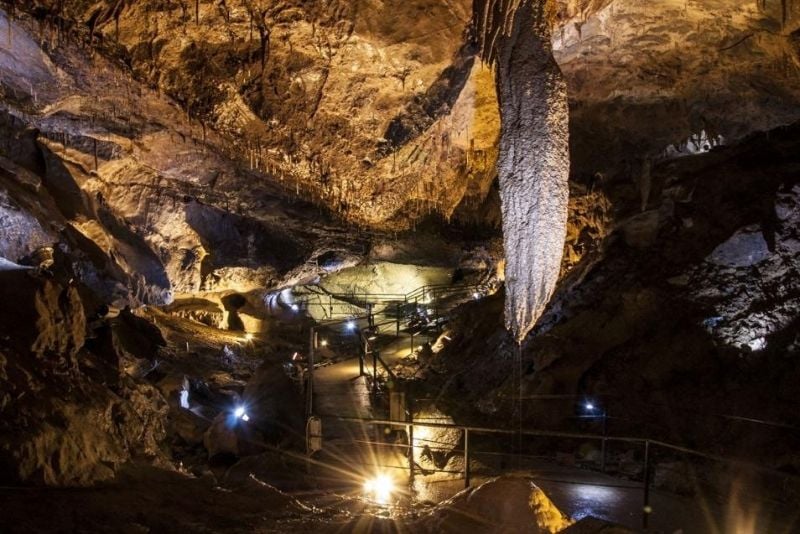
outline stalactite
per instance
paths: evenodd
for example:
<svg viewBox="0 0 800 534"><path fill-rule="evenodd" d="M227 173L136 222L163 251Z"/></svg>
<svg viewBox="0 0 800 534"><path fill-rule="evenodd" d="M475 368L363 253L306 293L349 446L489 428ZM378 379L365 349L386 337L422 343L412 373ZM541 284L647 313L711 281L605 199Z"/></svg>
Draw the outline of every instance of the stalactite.
<svg viewBox="0 0 800 534"><path fill-rule="evenodd" d="M788 17L788 0L781 0L781 5L782 23L782 27L785 28L787 23Z"/></svg>
<svg viewBox="0 0 800 534"><path fill-rule="evenodd" d="M496 82L501 120L501 134L497 165L503 216L504 245L506 257L506 287L505 324L518 342L522 341L541 315L557 283L566 233L569 165L568 140L568 106L565 82L552 55L550 32L551 7L549 0L474 0L475 34L484 58L496 66Z"/></svg>

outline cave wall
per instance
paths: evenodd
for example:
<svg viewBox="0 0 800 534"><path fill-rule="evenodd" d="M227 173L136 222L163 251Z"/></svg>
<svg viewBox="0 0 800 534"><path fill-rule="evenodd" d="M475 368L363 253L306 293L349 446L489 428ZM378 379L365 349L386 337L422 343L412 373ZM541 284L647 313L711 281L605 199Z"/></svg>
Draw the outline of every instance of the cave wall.
<svg viewBox="0 0 800 534"><path fill-rule="evenodd" d="M587 398L609 414L609 433L656 436L699 449L756 459L777 469L794 472L800 463L796 433L790 428L798 424L796 391L800 378L796 363L800 348L800 260L797 231L799 129L797 125L757 135L706 154L661 162L653 166L653 192L643 219L634 184L629 184L629 200L614 231L607 236L601 259L573 285L571 273L566 276L532 335L524 343L519 362L514 337L503 329L503 295L466 305L438 342L441 349L424 372L438 399L447 399L451 416L491 426L518 417L531 427L576 430L574 415L584 414Z"/></svg>
<svg viewBox="0 0 800 534"><path fill-rule="evenodd" d="M0 237L4 258L12 262L33 262L32 254L60 242L68 248L73 267L101 298L118 306L168 303L175 295L260 289L276 284L288 273L335 245L337 249L365 251L360 237L335 224L328 215L291 196L270 182L259 183L248 167L220 152L213 142L219 135L190 119L173 100L131 79L117 64L87 48L79 29L42 23L19 12L11 19L2 11L0 21L6 39L0 73L4 96L1 116L3 218L10 224Z"/></svg>
<svg viewBox="0 0 800 534"><path fill-rule="evenodd" d="M429 217L450 219L480 230L501 225L499 191L496 185L500 124L493 68L477 57L469 27L470 3L417 0L319 3L198 2L198 11L182 2L37 2L2 12L0 31L10 37L0 66L8 124L7 160L38 177L47 192L70 188L69 195L58 194L57 213L13 214L25 234L7 239L8 260L22 259L24 238L43 246L64 228L90 249L83 264L87 277L102 279L110 271L112 281L97 284L105 295L120 302L167 302L171 297L209 291L244 291L306 277L305 266L332 249L364 250L362 238L331 223L337 217L372 229L402 231ZM582 274L629 201L629 185L636 187L640 206L645 212L652 185L649 169L658 162L698 153L797 118L797 5L774 2L642 3L600 0L556 2L551 16L553 53L565 77L570 101L572 180L562 277L578 265ZM231 237L254 245L216 249L206 227L189 224L194 205L238 223ZM276 251L289 244L292 265L276 261ZM63 221L55 228L46 228L48 219ZM20 205L19 194L6 204Z"/></svg>

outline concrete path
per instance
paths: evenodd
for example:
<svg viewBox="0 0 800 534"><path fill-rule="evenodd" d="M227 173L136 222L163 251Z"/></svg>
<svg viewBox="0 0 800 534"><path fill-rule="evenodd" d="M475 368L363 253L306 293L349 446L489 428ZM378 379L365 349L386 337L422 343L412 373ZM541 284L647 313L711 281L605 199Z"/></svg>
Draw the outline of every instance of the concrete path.
<svg viewBox="0 0 800 534"><path fill-rule="evenodd" d="M314 370L314 409L315 415L366 418L381 418L384 414L376 413L371 404L369 383L366 377L360 377L359 360L357 356ZM382 360L391 368L401 359L409 355L411 346L410 336L404 332L399 337L387 344L382 344L379 350ZM352 438L355 432L353 427L357 425L326 420L323 432L327 439L343 439ZM371 375L373 367L372 358L365 360L365 372ZM379 362L379 374L384 372ZM415 342L419 342L419 336L415 336Z"/></svg>

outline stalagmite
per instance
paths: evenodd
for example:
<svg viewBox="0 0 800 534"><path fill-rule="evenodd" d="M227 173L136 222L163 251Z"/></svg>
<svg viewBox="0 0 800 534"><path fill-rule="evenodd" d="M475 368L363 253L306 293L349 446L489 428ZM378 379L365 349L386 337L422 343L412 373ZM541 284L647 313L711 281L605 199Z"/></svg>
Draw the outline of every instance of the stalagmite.
<svg viewBox="0 0 800 534"><path fill-rule="evenodd" d="M549 0L474 0L476 32L484 59L495 65L497 90L501 119L500 147L497 165L502 205L504 242L506 258L505 280L506 286L505 323L518 342L522 341L540 316L554 290L558 278L566 233L569 165L568 130L568 107L566 85L552 54L548 14Z"/></svg>

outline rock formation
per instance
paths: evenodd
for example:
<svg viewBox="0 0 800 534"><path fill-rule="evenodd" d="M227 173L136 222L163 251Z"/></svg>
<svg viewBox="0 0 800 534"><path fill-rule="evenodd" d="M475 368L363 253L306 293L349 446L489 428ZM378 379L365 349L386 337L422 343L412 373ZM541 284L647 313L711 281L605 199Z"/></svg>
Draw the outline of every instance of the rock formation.
<svg viewBox="0 0 800 534"><path fill-rule="evenodd" d="M481 48L486 59L496 65L497 92L501 119L500 145L497 166L502 204L504 241L505 245L506 325L519 343L525 338L545 309L559 276L566 232L569 185L568 111L566 84L552 55L549 30L550 2L532 0L502 1L477 1L474 9Z"/></svg>
<svg viewBox="0 0 800 534"><path fill-rule="evenodd" d="M86 339L86 315L77 286L66 286L62 282L28 269L0 270L0 290L4 304L0 310L0 468L0 474L6 482L52 485L88 485L113 477L118 467L134 457L156 461L165 459L161 447L165 434L166 403L157 389L126 371L124 361L127 356L118 336L107 327L93 331L91 340Z"/></svg>

